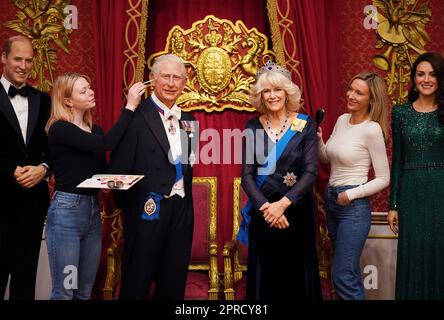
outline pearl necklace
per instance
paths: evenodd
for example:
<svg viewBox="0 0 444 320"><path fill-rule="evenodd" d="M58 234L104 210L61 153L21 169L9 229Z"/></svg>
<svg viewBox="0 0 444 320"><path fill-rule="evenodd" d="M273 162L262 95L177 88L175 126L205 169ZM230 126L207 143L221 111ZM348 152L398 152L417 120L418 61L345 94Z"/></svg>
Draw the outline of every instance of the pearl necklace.
<svg viewBox="0 0 444 320"><path fill-rule="evenodd" d="M286 115L286 117L282 127L279 131L274 130L271 126L269 120L269 116L267 113L266 118L266 123L268 130L271 135L275 135L275 142L278 142L279 138L278 140L279 135L283 133L287 125L287 123L289 119L289 113L287 110Z"/></svg>

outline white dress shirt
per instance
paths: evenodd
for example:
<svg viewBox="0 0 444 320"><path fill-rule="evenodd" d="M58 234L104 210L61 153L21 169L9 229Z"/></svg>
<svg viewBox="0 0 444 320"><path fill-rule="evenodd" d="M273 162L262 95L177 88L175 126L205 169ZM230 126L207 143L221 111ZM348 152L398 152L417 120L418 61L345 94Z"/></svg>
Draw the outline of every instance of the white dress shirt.
<svg viewBox="0 0 444 320"><path fill-rule="evenodd" d="M181 137L179 121L181 117L181 110L175 103L170 109L165 105L156 97L154 92L151 97L156 105L164 111L163 116L159 111L159 116L161 117L169 142L172 159L176 159L182 155L182 149L180 135ZM184 198L185 194L184 183L183 177L176 182L174 184L168 198L177 193L180 197ZM175 134L172 134L169 129L171 125L175 128ZM172 116L171 120L167 119Z"/></svg>
<svg viewBox="0 0 444 320"><path fill-rule="evenodd" d="M9 97L19 123L23 139L26 145L27 130L28 118L28 98L18 94L13 98ZM7 95L9 90L9 89L12 84L2 75L0 80L5 90ZM27 84L23 84L20 88L25 86Z"/></svg>

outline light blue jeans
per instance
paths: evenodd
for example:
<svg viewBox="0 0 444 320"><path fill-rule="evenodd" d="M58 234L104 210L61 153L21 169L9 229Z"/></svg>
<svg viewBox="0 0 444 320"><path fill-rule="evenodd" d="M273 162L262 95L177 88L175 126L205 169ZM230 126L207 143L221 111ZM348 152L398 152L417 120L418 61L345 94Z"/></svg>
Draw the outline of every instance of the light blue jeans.
<svg viewBox="0 0 444 320"><path fill-rule="evenodd" d="M340 186L338 187L328 187L326 195L326 208L327 212L326 219L328 230L332 245L334 255L332 277L335 289L340 298L346 300L365 300L365 293L360 266L360 257L371 226L371 210L368 198L355 199L348 206L342 206L336 203L336 199L338 194L348 189L353 188L357 186Z"/></svg>
<svg viewBox="0 0 444 320"><path fill-rule="evenodd" d="M46 230L46 238L52 282L51 300L86 300L90 298L99 263L101 251L101 223L97 196L89 196L56 191L52 202L48 210Z"/></svg>

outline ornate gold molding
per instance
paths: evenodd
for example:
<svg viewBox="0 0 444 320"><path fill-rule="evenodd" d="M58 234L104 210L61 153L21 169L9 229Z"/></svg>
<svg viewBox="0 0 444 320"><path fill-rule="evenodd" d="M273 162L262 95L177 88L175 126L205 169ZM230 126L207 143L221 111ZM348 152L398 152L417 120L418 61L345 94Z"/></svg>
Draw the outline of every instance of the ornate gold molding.
<svg viewBox="0 0 444 320"><path fill-rule="evenodd" d="M381 239L394 240L398 239L398 236L396 235L391 235L375 234L369 234L368 237L368 239Z"/></svg>
<svg viewBox="0 0 444 320"><path fill-rule="evenodd" d="M146 33L146 27L148 15L148 6L149 0L128 0L129 8L126 12L128 19L125 29L125 38L126 48L124 51L124 55L126 58L123 65L123 72L124 92L126 92L133 83L143 80L144 70L144 62ZM135 35L135 39L130 36L132 31Z"/></svg>
<svg viewBox="0 0 444 320"><path fill-rule="evenodd" d="M267 8L270 26L272 39L273 47L276 57L276 62L281 65L286 65L286 60L284 50L284 43L282 38L278 16L278 7L277 0L267 0Z"/></svg>
<svg viewBox="0 0 444 320"><path fill-rule="evenodd" d="M330 253L325 249L329 247L330 240L327 229L325 224L319 223L319 263L320 277L325 279L329 279L330 266L331 262ZM316 186L313 186L314 203L315 203L318 215L326 216L325 207L325 202L321 194L317 190Z"/></svg>
<svg viewBox="0 0 444 320"><path fill-rule="evenodd" d="M292 72L293 78L303 93L303 85L302 76L298 69L300 61L296 60L298 44L297 46L296 36L291 29L294 23L293 19L289 17L291 12L291 0L287 0L279 4L277 0L267 0L267 6L271 32L273 44L273 49L276 53L276 58L277 62L283 65L286 65L288 69ZM305 110L305 106L302 101L302 109Z"/></svg>
<svg viewBox="0 0 444 320"><path fill-rule="evenodd" d="M373 0L373 4L377 7L378 11L376 18L378 25L376 30L377 38L376 48L384 50L384 53L375 55L372 60L374 65L379 69L387 72L386 80L388 88L388 93L392 98L392 103L397 104L405 102L408 94L407 86L409 85L411 67L413 63L419 55L425 52L424 46L429 40L429 36L425 29L426 24L429 22L432 14L427 2L420 0ZM418 9L420 2L422 2L421 7Z"/></svg>
<svg viewBox="0 0 444 320"><path fill-rule="evenodd" d="M107 210L112 207L104 202L102 210L100 213L102 223L107 223L111 227L109 236L112 238L109 246L106 251L106 267L105 282L102 291L104 300L112 300L113 298L114 287L116 282L120 280L120 264L122 248L121 240L123 236L123 226L122 217L123 213L121 209L114 207L109 215L107 214Z"/></svg>
<svg viewBox="0 0 444 320"><path fill-rule="evenodd" d="M250 86L255 82L255 78L258 67L262 66L266 61L274 57L274 53L268 49L268 38L255 28L248 29L243 22L238 20L235 24L228 20L218 18L212 15L208 15L204 19L194 22L191 28L185 30L176 24L169 32L166 41L165 49L150 56L147 61L147 67L151 68L155 58L166 53L173 53L180 57L186 65L188 76L184 92L179 98L177 102L184 110L222 111L227 108L243 111L256 111L250 104L248 97Z"/></svg>
<svg viewBox="0 0 444 320"><path fill-rule="evenodd" d="M210 225L209 232L209 241L216 241L217 211L217 177L193 177L192 181L193 185L196 184L201 184L209 186L209 191L207 201L209 204L209 217L208 217Z"/></svg>
<svg viewBox="0 0 444 320"><path fill-rule="evenodd" d="M233 227L232 240L236 240L236 237L240 227L240 221L241 199L241 177L234 177L233 180ZM239 250L235 250L233 261L234 263L234 282L236 282L243 277L243 272L247 271L247 265L240 264Z"/></svg>
<svg viewBox="0 0 444 320"><path fill-rule="evenodd" d="M101 211L101 217L102 223L105 223L105 221L109 221L111 228L110 236L111 236L112 243L118 243L118 241L122 238L123 234L122 210L116 207L115 207L110 215L106 215L106 210Z"/></svg>
<svg viewBox="0 0 444 320"><path fill-rule="evenodd" d="M239 216L241 208L240 207L240 201L241 183L241 179L240 177L237 177L233 178L233 218L232 239L236 239L237 234L239 230L240 225Z"/></svg>
<svg viewBox="0 0 444 320"><path fill-rule="evenodd" d="M208 218L209 228L208 230L209 242L216 241L217 221L217 177L193 177L192 181L193 185L197 184L206 185L210 188L207 197L207 202L209 205L209 214ZM207 264L189 264L189 270L210 270L211 265ZM209 249L211 252L211 245Z"/></svg>
<svg viewBox="0 0 444 320"><path fill-rule="evenodd" d="M140 28L141 28L140 35L138 55L138 57L136 69L136 82L138 82L143 81L145 64L145 52L146 32L147 28L148 12L149 0L142 0L142 14Z"/></svg>
<svg viewBox="0 0 444 320"><path fill-rule="evenodd" d="M208 294L209 300L217 300L219 291L218 265L217 261L218 255L218 247L216 238L217 234L217 177L193 177L192 181L193 185L199 184L208 186L209 190L207 197L207 202L209 205L209 214L208 219L209 227L208 234L209 238L208 245L208 253L209 259L208 263L189 264L188 270L193 271L208 271L209 283L209 287Z"/></svg>
<svg viewBox="0 0 444 320"><path fill-rule="evenodd" d="M54 80L54 74L57 62L56 48L51 45L55 44L66 53L69 53L68 45L70 44L69 36L73 31L64 27L64 21L67 16L64 12L64 8L71 3L71 0L61 0L53 3L47 0L11 0L12 4L18 8L16 15L17 19L6 22L2 26L13 30L31 39L33 47L36 53L30 79L36 79L36 87L43 91L48 91L52 88Z"/></svg>

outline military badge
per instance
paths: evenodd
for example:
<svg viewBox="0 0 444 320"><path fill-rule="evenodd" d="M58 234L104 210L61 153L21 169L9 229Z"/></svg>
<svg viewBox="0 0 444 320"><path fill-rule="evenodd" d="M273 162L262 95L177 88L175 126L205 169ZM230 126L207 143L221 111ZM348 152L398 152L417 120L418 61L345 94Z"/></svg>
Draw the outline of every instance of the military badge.
<svg viewBox="0 0 444 320"><path fill-rule="evenodd" d="M294 131L302 132L305 127L307 123L307 121L296 117L292 122L291 126L291 130Z"/></svg>
<svg viewBox="0 0 444 320"><path fill-rule="evenodd" d="M146 202L144 206L144 210L149 216L156 212L157 207L156 203L153 198L149 198Z"/></svg>
<svg viewBox="0 0 444 320"><path fill-rule="evenodd" d="M295 184L297 180L297 176L292 172L287 172L285 176L283 177L284 181L283 182L287 187L291 187Z"/></svg>
<svg viewBox="0 0 444 320"><path fill-rule="evenodd" d="M189 138L193 138L195 130L194 121L191 121L181 120L181 126L184 131L189 135Z"/></svg>
<svg viewBox="0 0 444 320"><path fill-rule="evenodd" d="M176 127L174 127L174 126L171 122L170 125L168 129L168 132L173 135L177 134L176 133Z"/></svg>

